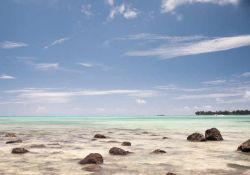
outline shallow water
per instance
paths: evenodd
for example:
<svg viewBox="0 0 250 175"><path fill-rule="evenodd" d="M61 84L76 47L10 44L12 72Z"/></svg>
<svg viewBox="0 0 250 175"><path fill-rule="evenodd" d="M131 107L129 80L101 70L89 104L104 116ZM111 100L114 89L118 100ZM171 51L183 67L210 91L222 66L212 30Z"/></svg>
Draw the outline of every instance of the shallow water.
<svg viewBox="0 0 250 175"><path fill-rule="evenodd" d="M250 116L235 116L225 117L203 116L94 116L88 117L0 117L0 175L57 175L61 174L70 175L86 174L103 175L113 174L118 175L164 175L168 172L173 172L180 175L212 175L216 174L221 175L233 175L237 174L250 175L250 155L241 153L236 151L238 145L250 138ZM205 130L214 127L219 128L225 141L219 142L194 143L186 141L186 137L193 132L200 132L204 134ZM97 152L102 154L104 158L104 162L100 171L92 173L81 169L85 166L76 163L91 152ZM108 154L108 150L114 146L121 147L134 153L127 156L112 156ZM4 137L4 132L16 132L18 137L22 139L24 143L8 144L4 143L12 138ZM15 147L25 147L31 152L23 155L17 155L11 154L11 149ZM167 151L167 154L155 155L149 153L158 148ZM95 133L100 133L109 137L106 139L92 140ZM122 141L130 141L133 145L130 147L120 146ZM32 148L32 146L43 144L46 148ZM165 135L169 139L162 139Z"/></svg>

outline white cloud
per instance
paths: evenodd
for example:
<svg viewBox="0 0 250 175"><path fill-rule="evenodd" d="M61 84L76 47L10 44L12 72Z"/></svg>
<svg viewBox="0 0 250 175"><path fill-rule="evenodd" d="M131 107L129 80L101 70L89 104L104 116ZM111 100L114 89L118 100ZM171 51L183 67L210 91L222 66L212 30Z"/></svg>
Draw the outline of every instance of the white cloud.
<svg viewBox="0 0 250 175"><path fill-rule="evenodd" d="M246 72L244 73L243 73L239 76L242 77L250 77L250 72Z"/></svg>
<svg viewBox="0 0 250 175"><path fill-rule="evenodd" d="M86 4L88 5L82 5L81 8L81 13L82 13L87 17L89 17L94 14L92 13L91 8L92 8L91 4Z"/></svg>
<svg viewBox="0 0 250 175"><path fill-rule="evenodd" d="M246 91L244 97L246 98L250 98L250 91Z"/></svg>
<svg viewBox="0 0 250 175"><path fill-rule="evenodd" d="M3 75L0 75L0 79L4 80L8 80L15 79L15 77L10 75L5 74L1 74Z"/></svg>
<svg viewBox="0 0 250 175"><path fill-rule="evenodd" d="M232 5L236 5L241 1L239 0L162 0L161 8L161 12L163 13L167 13L172 12L178 7L186 4L201 3L207 3L219 5L226 5L230 4Z"/></svg>
<svg viewBox="0 0 250 175"><path fill-rule="evenodd" d="M109 17L110 19L114 19L117 15L121 15L125 18L128 19L132 19L137 17L139 13L137 9L136 8L132 8L128 6L125 6L125 4L121 4L120 6L116 6L112 7L110 12Z"/></svg>
<svg viewBox="0 0 250 175"><path fill-rule="evenodd" d="M22 42L8 41L3 41L5 42L0 42L0 48L5 49L11 49L23 47L27 47L29 45L27 44Z"/></svg>
<svg viewBox="0 0 250 175"><path fill-rule="evenodd" d="M93 67L94 65L90 63L77 63L80 65L84 67L89 68Z"/></svg>
<svg viewBox="0 0 250 175"><path fill-rule="evenodd" d="M209 39L205 39L197 41L187 42L183 42L171 44L165 44L160 46L160 47L144 50L139 50L128 52L125 54L128 56L135 56L139 57L139 56L143 57L144 56L159 57L163 59L168 59L183 56L195 55L200 54L216 52L229 50L250 45L250 35L240 35L242 36L224 37L220 37Z"/></svg>
<svg viewBox="0 0 250 175"><path fill-rule="evenodd" d="M38 64L35 64L35 67L38 69L43 70L58 69L59 67L59 63L42 63Z"/></svg>
<svg viewBox="0 0 250 175"><path fill-rule="evenodd" d="M42 89L30 88L28 89L24 89L16 90L6 91L6 93L12 93L17 94L17 98L20 99L24 99L21 101L27 101L55 103L67 103L70 99L74 97L93 96L105 96L116 95L129 96L141 98L151 97L155 96L158 92L151 90L143 90L123 89L102 90L86 90L68 91L64 91L49 89ZM142 99L140 102L143 103Z"/></svg>
<svg viewBox="0 0 250 175"><path fill-rule="evenodd" d="M174 98L176 99L181 100L189 99L187 100L192 99L216 99L220 98L233 97L242 96L242 93L212 93L208 94L203 94L187 95L182 95L178 97Z"/></svg>
<svg viewBox="0 0 250 175"><path fill-rule="evenodd" d="M146 101L143 99L136 99L136 103L141 104L146 104Z"/></svg>
<svg viewBox="0 0 250 175"><path fill-rule="evenodd" d="M51 45L53 46L54 45L61 44L68 40L70 40L70 38L69 37L66 37L58 39L54 41L53 41Z"/></svg>
<svg viewBox="0 0 250 175"><path fill-rule="evenodd" d="M81 63L76 63L79 65L85 68L93 68L105 71L111 69L109 67L103 64L97 63L93 63L83 62L79 62Z"/></svg>
<svg viewBox="0 0 250 175"><path fill-rule="evenodd" d="M66 37L62 37L64 38L57 39L53 41L50 45L44 46L44 49L47 49L52 46L56 45L61 44L71 39L72 38Z"/></svg>
<svg viewBox="0 0 250 175"><path fill-rule="evenodd" d="M115 4L114 0L106 0L106 3L111 6L114 6L114 2Z"/></svg>
<svg viewBox="0 0 250 175"><path fill-rule="evenodd" d="M201 82L204 84L211 85L215 85L222 84L226 83L226 80L212 80L214 81L209 81Z"/></svg>
<svg viewBox="0 0 250 175"><path fill-rule="evenodd" d="M124 18L129 19L136 18L138 14L138 13L137 9L133 8L132 9L128 8L123 14Z"/></svg>
<svg viewBox="0 0 250 175"><path fill-rule="evenodd" d="M183 42L194 41L203 39L207 39L208 37L203 36L199 35L189 36L171 36L159 34L147 33L137 33L139 34L130 35L123 37L116 38L113 40L162 40L171 43L176 43Z"/></svg>
<svg viewBox="0 0 250 175"><path fill-rule="evenodd" d="M20 104L26 104L24 102L20 101L3 101L5 102L0 102L0 105L7 105Z"/></svg>

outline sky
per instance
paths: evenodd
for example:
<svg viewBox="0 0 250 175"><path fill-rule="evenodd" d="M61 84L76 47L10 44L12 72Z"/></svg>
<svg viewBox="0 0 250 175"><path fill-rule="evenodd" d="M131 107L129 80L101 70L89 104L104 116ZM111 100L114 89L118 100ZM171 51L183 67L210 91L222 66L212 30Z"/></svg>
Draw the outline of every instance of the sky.
<svg viewBox="0 0 250 175"><path fill-rule="evenodd" d="M33 115L37 116L72 115L144 115L167 114L175 115L192 114L198 110L223 110L250 109L250 4L248 0L151 0L145 1L137 0L3 0L0 3L0 116Z"/></svg>

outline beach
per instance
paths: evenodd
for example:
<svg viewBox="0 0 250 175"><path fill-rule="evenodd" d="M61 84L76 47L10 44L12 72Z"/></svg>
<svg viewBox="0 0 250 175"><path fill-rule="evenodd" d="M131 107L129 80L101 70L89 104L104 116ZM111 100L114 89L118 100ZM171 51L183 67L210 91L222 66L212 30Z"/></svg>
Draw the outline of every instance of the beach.
<svg viewBox="0 0 250 175"><path fill-rule="evenodd" d="M1 137L0 148L0 174L3 175L62 175L75 175L82 174L107 175L111 174L120 175L165 175L168 171L180 175L200 175L204 174L209 175L233 175L237 174L250 175L250 155L236 150L240 144L249 139L250 123L250 116L225 116L221 117L209 116L104 116L64 117L30 117L0 117L0 133ZM187 136L195 132L204 133L206 129L213 127L218 128L225 140L221 141L191 142L187 141ZM90 153L100 153L103 157L104 163L100 165L96 171L92 172L86 170L86 165L81 165L77 163ZM123 156L115 156L109 154L109 149L113 147L118 147L133 153ZM11 154L11 150L17 147L22 147L30 151L23 155ZM6 144L6 140L21 139L23 143ZM154 149L160 149L167 152L164 154L151 154ZM93 139L95 134L103 134L107 138L99 139ZM3 136L6 133L16 133L16 138L8 137ZM122 146L121 143L125 141L131 142L131 146Z"/></svg>

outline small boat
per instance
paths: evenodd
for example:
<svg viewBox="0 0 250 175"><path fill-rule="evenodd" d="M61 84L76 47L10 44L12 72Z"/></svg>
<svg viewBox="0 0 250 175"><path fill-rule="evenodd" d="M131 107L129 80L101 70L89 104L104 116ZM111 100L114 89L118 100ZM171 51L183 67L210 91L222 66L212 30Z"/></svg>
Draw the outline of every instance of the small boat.
<svg viewBox="0 0 250 175"><path fill-rule="evenodd" d="M216 114L213 116L219 117L223 117L225 115L221 114Z"/></svg>

